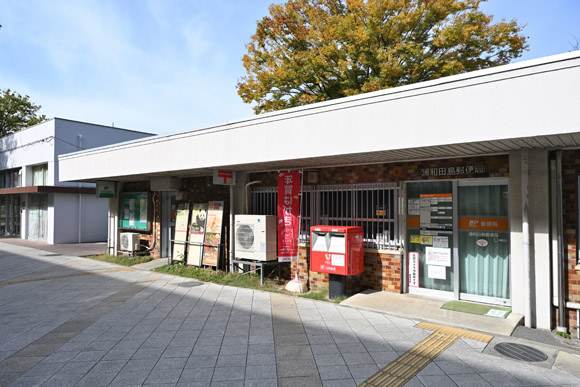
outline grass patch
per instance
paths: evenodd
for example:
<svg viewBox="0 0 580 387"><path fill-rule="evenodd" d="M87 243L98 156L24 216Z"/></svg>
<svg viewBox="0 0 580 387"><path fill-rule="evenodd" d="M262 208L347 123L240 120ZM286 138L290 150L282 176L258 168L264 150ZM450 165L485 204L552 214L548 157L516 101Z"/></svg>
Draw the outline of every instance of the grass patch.
<svg viewBox="0 0 580 387"><path fill-rule="evenodd" d="M194 266L188 266L181 264L174 264L172 265L167 265L154 269L154 270L158 272L196 279L205 282L210 282L223 285L254 289L260 289L272 291L279 291L279 289L275 289L276 282L265 278L263 287L260 283L260 276L256 274L250 274L242 275L238 273L227 273L209 268L201 268Z"/></svg>
<svg viewBox="0 0 580 387"><path fill-rule="evenodd" d="M125 256L116 256L105 254L101 255L86 256L83 258L87 258L116 264L126 266L130 266L151 261L153 259L149 256L137 256L133 257Z"/></svg>
<svg viewBox="0 0 580 387"><path fill-rule="evenodd" d="M330 302L339 303L348 297L341 297L332 300L328 299L328 289L324 289L319 291L312 291L302 294L290 293L280 288L280 283L269 279L264 278L264 285L260 285L260 276L256 274L227 273L209 268L201 268L194 266L190 266L179 263L170 265L166 265L153 270L157 272L195 279L205 282L209 282L217 284L252 289L258 289L276 293L299 296L305 298Z"/></svg>

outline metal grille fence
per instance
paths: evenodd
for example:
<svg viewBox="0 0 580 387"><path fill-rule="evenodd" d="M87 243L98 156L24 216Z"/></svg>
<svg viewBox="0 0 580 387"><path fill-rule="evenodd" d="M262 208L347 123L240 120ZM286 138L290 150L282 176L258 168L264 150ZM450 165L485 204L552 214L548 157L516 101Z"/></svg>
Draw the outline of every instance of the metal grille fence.
<svg viewBox="0 0 580 387"><path fill-rule="evenodd" d="M368 184L321 185L303 186L302 190L300 238L300 242L307 242L310 238L309 231L311 226L316 225L345 226L358 226L363 227L365 247L378 249L387 248L396 248L401 247L398 223L398 208L399 188L396 183L370 183ZM251 194L251 208L252 214L277 215L277 187L254 187Z"/></svg>

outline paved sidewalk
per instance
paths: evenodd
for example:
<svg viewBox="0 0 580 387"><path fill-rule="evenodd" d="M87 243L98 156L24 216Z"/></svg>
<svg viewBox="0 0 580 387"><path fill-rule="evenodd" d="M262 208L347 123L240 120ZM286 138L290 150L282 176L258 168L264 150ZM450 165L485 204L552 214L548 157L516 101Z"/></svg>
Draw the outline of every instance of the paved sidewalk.
<svg viewBox="0 0 580 387"><path fill-rule="evenodd" d="M7 386L249 386L353 386L363 383L382 369L392 364L406 366L405 359L410 353L421 354L425 367L416 374L407 371L407 386L429 386L580 385L580 379L553 365L559 351L546 347L550 359L540 364L526 363L501 357L476 338L467 338L464 331L451 336L427 325L416 326L420 321L323 302L257 291L222 286L70 256L47 256L44 251L0 242L0 386ZM438 353L425 350L431 344L438 346ZM439 346L440 338L446 335L447 346ZM574 364L574 356L568 355L565 364Z"/></svg>

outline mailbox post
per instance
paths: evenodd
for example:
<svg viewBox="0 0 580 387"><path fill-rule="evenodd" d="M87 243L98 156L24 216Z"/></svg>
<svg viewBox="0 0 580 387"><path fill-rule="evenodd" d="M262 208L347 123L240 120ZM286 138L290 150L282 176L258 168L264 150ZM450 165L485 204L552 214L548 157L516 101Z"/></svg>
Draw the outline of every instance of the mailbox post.
<svg viewBox="0 0 580 387"><path fill-rule="evenodd" d="M363 231L362 227L346 226L311 226L311 251L310 258L312 271L327 273L329 274L329 298L336 298L342 296L346 293L345 285L347 276L361 274L364 270L364 260Z"/></svg>

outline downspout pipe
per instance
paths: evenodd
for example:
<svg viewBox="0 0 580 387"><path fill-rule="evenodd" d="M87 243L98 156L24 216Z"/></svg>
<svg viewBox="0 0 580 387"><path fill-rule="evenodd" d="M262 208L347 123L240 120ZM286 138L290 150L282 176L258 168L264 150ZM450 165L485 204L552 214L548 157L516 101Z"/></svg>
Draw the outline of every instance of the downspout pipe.
<svg viewBox="0 0 580 387"><path fill-rule="evenodd" d="M249 188L252 185L258 184L263 182L260 180L256 181L248 182L245 186L245 212L243 213L248 214L249 210L250 199Z"/></svg>
<svg viewBox="0 0 580 387"><path fill-rule="evenodd" d="M532 326L532 292L531 285L532 281L531 276L532 274L530 258L530 239L529 216L528 174L528 150L524 148L521 154L521 182L522 216L522 249L523 255L524 277L525 301L525 306L524 321L526 327L531 328Z"/></svg>
<svg viewBox="0 0 580 387"><path fill-rule="evenodd" d="M563 201L562 178L562 151L558 150L556 153L556 169L557 209L558 257L558 322L557 331L567 333L567 327L565 305L565 276L564 248L563 233Z"/></svg>

